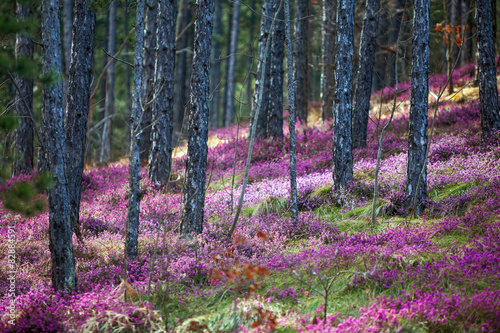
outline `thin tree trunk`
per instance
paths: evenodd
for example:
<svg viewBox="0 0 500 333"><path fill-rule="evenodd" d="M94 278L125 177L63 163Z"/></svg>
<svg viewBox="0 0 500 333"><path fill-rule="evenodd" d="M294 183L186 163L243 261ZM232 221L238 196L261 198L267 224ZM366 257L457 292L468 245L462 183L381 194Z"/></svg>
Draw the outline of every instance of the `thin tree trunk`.
<svg viewBox="0 0 500 333"><path fill-rule="evenodd" d="M105 121L103 127L101 141L101 149L99 159L99 163L109 163L111 156L111 141L112 121L111 117L114 112L114 94L115 72L115 64L114 62L107 68L106 79L106 96L104 117ZM109 25L108 32L109 30L107 50L109 54L115 54L116 34L116 22L117 0L113 0L110 4L109 13Z"/></svg>
<svg viewBox="0 0 500 333"><path fill-rule="evenodd" d="M130 131L131 129L130 157L129 155L130 171L129 179L130 185L130 192L128 208L126 233L125 250L127 258L135 258L138 253L138 243L139 219L141 195L140 186L140 148L139 144L141 127L140 120L142 109L142 91L144 32L144 14L145 0L137 0L136 15L136 20L135 25L136 29L134 53L133 86L131 124Z"/></svg>
<svg viewBox="0 0 500 333"><path fill-rule="evenodd" d="M125 90L125 99L126 105L127 119L130 119L131 113L131 88L130 79L131 79L130 75L131 73L130 66L125 66L124 70ZM129 23L128 25L129 17L129 13L128 8L130 4L126 0L123 4L123 30L124 36L127 36L129 32ZM128 43L127 42L123 49L123 60L130 64L130 60Z"/></svg>
<svg viewBox="0 0 500 333"><path fill-rule="evenodd" d="M398 34L400 29L400 25L402 24L404 11L406 0L395 0L392 7L391 20L391 28L389 34L389 46L394 48L397 41ZM386 81L391 88L395 82L395 75L394 71L395 67L391 60L391 64L388 68L388 78ZM393 55L392 59L396 59L397 57ZM402 73L400 72L398 75Z"/></svg>
<svg viewBox="0 0 500 333"><path fill-rule="evenodd" d="M481 122L482 135L483 139L488 138L492 133L500 129L500 121L496 73L495 60L495 51L493 35L492 13L490 0L476 0L477 45L478 57L477 65L478 73Z"/></svg>
<svg viewBox="0 0 500 333"><path fill-rule="evenodd" d="M294 34L295 34L294 39L293 57L294 63L294 79L296 82L295 90L296 106L296 113L299 120L307 124L307 123L309 88L309 50L309 19L310 13L309 4L309 0L295 0L295 14L296 18Z"/></svg>
<svg viewBox="0 0 500 333"><path fill-rule="evenodd" d="M428 142L428 136L427 132L428 124L428 90L429 54L429 20L430 0L415 0L414 5L412 56L411 91L409 133L408 144L407 181L406 188L407 194L411 201L415 196L418 201L416 207L416 213L420 214L424 206L421 200L426 199L427 189L427 171L425 163L425 158ZM419 186L419 178L421 179Z"/></svg>
<svg viewBox="0 0 500 333"><path fill-rule="evenodd" d="M470 21L472 16L470 13L471 8L470 7L470 0L461 0L461 10L462 14L461 19L461 32L463 36L462 49L460 53L460 66L462 67L469 63L471 58L472 46L471 25Z"/></svg>
<svg viewBox="0 0 500 333"><path fill-rule="evenodd" d="M71 59L72 42L73 20L73 10L74 0L64 0L63 5L63 39L64 51L63 66L64 70L65 78L68 78L69 74L69 70Z"/></svg>
<svg viewBox="0 0 500 333"><path fill-rule="evenodd" d="M234 106L234 102L233 95L235 91L235 71L237 46L239 29L240 0L235 0L233 5L232 26L230 45L230 56L228 59L227 88L225 96L226 100L226 109L225 126L230 126L233 120Z"/></svg>
<svg viewBox="0 0 500 333"><path fill-rule="evenodd" d="M186 166L186 174L184 196L184 206L180 230L182 235L200 234L203 230L206 173L207 161L208 120L209 116L208 99L210 84L209 80L210 70L210 61L212 38L212 28L214 5L213 0L197 0L197 10L195 26L193 66L191 81L191 89L188 136L188 148Z"/></svg>
<svg viewBox="0 0 500 333"><path fill-rule="evenodd" d="M88 116L90 107L89 102L92 81L94 50L94 41L96 18L96 14L92 9L91 0L76 0L75 7L75 15L73 36L74 36L69 74L67 103L65 112L66 158L66 171L70 199L71 225L76 234L79 235L79 215L82 177L84 166Z"/></svg>
<svg viewBox="0 0 500 333"><path fill-rule="evenodd" d="M251 73L249 78L247 81L247 85L246 89L247 91L246 96L248 104L250 105L252 97L252 88L253 76L251 71L253 67L253 61L254 61L253 57L254 47L253 48L254 42L254 30L256 20L256 16L254 12L255 8L255 1L251 1L251 8L249 30L250 37L249 40L249 53L251 56L247 58L250 72Z"/></svg>
<svg viewBox="0 0 500 333"><path fill-rule="evenodd" d="M176 0L159 0L159 5L157 31L157 47L155 73L155 85L156 89L153 114L152 140L152 144L149 167L149 176L151 181L156 185L163 188L167 183L170 175L172 152L173 148L172 139L172 125L174 102L175 45L176 36L175 31L176 14L177 6Z"/></svg>
<svg viewBox="0 0 500 333"><path fill-rule="evenodd" d="M452 57L454 41L454 37L455 33L453 29L453 23L452 16L449 8L453 6L453 0L443 0L443 6L445 17L445 23L448 28L450 26L451 32L445 32L447 40L446 41L446 48L445 50L446 56L447 74L449 83L448 88L448 94L452 94L454 89L453 88L453 80L452 75L454 62Z"/></svg>
<svg viewBox="0 0 500 333"><path fill-rule="evenodd" d="M214 27L214 37L212 55L212 71L211 86L212 98L210 104L211 119L210 122L212 128L219 128L220 95L221 67L222 47L222 8L222 0L215 0Z"/></svg>
<svg viewBox="0 0 500 333"><path fill-rule="evenodd" d="M269 95L268 128L269 135L275 139L283 137L283 71L284 49L285 38L284 9L282 8L277 14L277 18L271 38L270 62ZM273 13L276 13L280 5L280 1L274 1L274 6Z"/></svg>
<svg viewBox="0 0 500 333"><path fill-rule="evenodd" d="M375 59L374 71L373 82L373 87L372 91L378 91L385 87L385 82L387 65L388 61L387 60L388 56L386 51L380 51L376 52ZM387 33L389 25L388 13L385 7L386 7L385 2L380 11L380 15L378 27L377 32L377 40L376 42L378 46L387 47Z"/></svg>
<svg viewBox="0 0 500 333"><path fill-rule="evenodd" d="M19 155L19 159L15 161L12 172L14 176L18 176L24 173L31 173L33 166L33 153L34 131L32 122L30 118L30 114L23 102L23 98L26 100L27 106L32 112L33 108L33 79L19 76L17 76L16 81L19 87L20 92L16 91L15 95L16 105L16 113L20 119L20 123L15 132L14 139L14 146ZM29 60L33 60L33 43L30 37L19 32L16 36L16 41L15 50L16 60L23 58ZM31 5L26 5L18 3L16 7L16 14L19 20L30 20L33 14L33 9Z"/></svg>
<svg viewBox="0 0 500 333"><path fill-rule="evenodd" d="M367 128L369 115L370 101L372 87L373 71L375 58L378 17L380 6L380 0L366 0L366 12L363 24L363 29L361 35L361 40L359 48L359 64L357 78L356 88L354 96L354 110L352 127L353 139L353 149L364 147L367 145Z"/></svg>
<svg viewBox="0 0 500 333"><path fill-rule="evenodd" d="M155 90L160 88L154 85L155 75L155 68L157 40L157 22L158 0L147 0L146 5L146 16L144 54L143 75L142 80L143 84L142 89L142 100L144 105L144 109L141 120L141 125L142 131L139 142L140 156L141 164L143 165L147 164L151 152L152 142L151 126L153 107L153 103L147 103L153 99Z"/></svg>
<svg viewBox="0 0 500 333"><path fill-rule="evenodd" d="M322 35L322 55L321 78L321 94L322 120L325 121L333 117L334 86L335 58L335 34L336 0L323 0L322 17L323 24Z"/></svg>
<svg viewBox="0 0 500 333"><path fill-rule="evenodd" d="M227 105L227 100L225 97L227 93L229 80L228 81L227 75L229 72L229 61L227 61L228 57L231 53L231 40L232 24L233 20L232 19L232 15L233 11L229 10L228 18L227 31L226 55L225 68L225 74L224 91L222 99L223 100L222 117L222 124L226 124L226 117L227 111L226 113Z"/></svg>
<svg viewBox="0 0 500 333"><path fill-rule="evenodd" d="M76 286L75 262L73 251L68 185L65 173L65 143L63 97L63 91L62 80L44 86L43 99L43 111L45 115L47 128L46 129L47 165L55 183L48 191L49 211L49 246L51 254L52 268L52 285L55 291L64 290L70 293ZM43 74L52 73L57 76L62 75L59 0L43 0L42 5L42 41L44 45L43 52Z"/></svg>
<svg viewBox="0 0 500 333"><path fill-rule="evenodd" d="M353 176L353 169L351 124L352 114L352 74L354 15L354 0L349 0L345 1L339 1L337 7L337 34L336 39L337 51L335 59L335 102L333 110L333 183L335 190L343 190L348 182Z"/></svg>

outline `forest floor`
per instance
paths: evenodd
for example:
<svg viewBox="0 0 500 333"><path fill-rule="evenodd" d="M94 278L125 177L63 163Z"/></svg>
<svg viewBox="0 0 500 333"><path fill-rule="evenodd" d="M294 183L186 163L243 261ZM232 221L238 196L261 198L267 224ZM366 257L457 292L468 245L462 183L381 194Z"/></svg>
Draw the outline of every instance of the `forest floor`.
<svg viewBox="0 0 500 333"><path fill-rule="evenodd" d="M442 99L434 120L435 101L430 98L429 125L435 127L428 162L428 198L424 215L414 218L404 210L409 89L397 96L398 111L384 138L379 180L381 188L375 224L370 221L374 174L380 130L375 123L384 124L387 118L377 114L381 101L384 113L391 109L393 93L389 88L374 95L368 147L354 151L354 180L343 195L331 190L332 125L313 120L297 129L299 221L295 223L288 212L288 139L258 141L255 146L243 210L233 239L227 237L233 219L247 151L246 140L235 141L236 126L211 132L213 145L209 150L204 232L197 239L188 241L178 237L178 227L182 205L181 199L184 155L175 159L171 186L163 191L155 191L146 178L147 170L142 170L144 195L141 201L139 258L128 262L128 282L124 284L124 237L128 196L128 165L121 163L85 172L81 211L83 244L74 239L79 291L71 295L53 295L50 288L50 260L47 211L26 219L0 206L0 297L0 331L25 332L107 332L218 331L344 332L500 332L500 137L498 133L486 142L481 142L479 105L474 88L467 86L457 97ZM8 289L7 225L15 227L17 268L16 284L17 302L16 327L8 326L6 295ZM455 72L454 81L459 88L472 82L474 66L469 66ZM447 80L443 75L430 78L431 91L436 95ZM235 190L231 190L233 162L236 155Z"/></svg>

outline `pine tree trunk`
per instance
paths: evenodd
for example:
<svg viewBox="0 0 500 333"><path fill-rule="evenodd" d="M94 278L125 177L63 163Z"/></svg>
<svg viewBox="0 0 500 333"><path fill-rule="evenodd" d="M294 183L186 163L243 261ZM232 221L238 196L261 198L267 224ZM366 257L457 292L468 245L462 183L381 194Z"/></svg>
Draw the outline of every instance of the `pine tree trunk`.
<svg viewBox="0 0 500 333"><path fill-rule="evenodd" d="M460 53L460 66L462 67L469 63L471 59L472 46L471 25L472 27L471 20L472 15L470 14L471 6L471 0L461 0L461 10L462 14L461 19L461 33L463 37L462 49Z"/></svg>
<svg viewBox="0 0 500 333"><path fill-rule="evenodd" d="M387 66L387 62L388 56L386 51L382 52L378 51L375 56L375 60L373 82L373 91L378 91L385 87L385 82ZM377 37L376 44L387 48L387 33L389 25L388 13L384 5L379 13L380 17L377 32Z"/></svg>
<svg viewBox="0 0 500 333"><path fill-rule="evenodd" d="M133 87L131 124L130 131L131 129L130 157L129 155L130 171L129 179L130 185L130 194L129 198L125 247L126 256L129 258L135 258L138 253L138 240L139 224L140 202L142 197L140 187L140 148L139 144L141 127L140 123L140 119L142 111L142 90L144 34L144 14L145 0L137 0L135 28L136 27L134 54Z"/></svg>
<svg viewBox="0 0 500 333"><path fill-rule="evenodd" d="M478 73L481 122L482 135L483 139L487 138L494 132L500 130L500 121L496 73L495 60L495 51L493 35L492 13L490 0L476 0L477 45L478 57L477 65Z"/></svg>
<svg viewBox="0 0 500 333"><path fill-rule="evenodd" d="M106 95L104 117L105 119L102 132L101 143L101 148L99 158L99 163L109 163L111 156L111 138L112 124L111 117L114 112L114 95L115 73L115 61L108 67L106 75ZM109 12L108 41L107 50L109 54L113 55L115 54L116 34L116 22L117 0L113 0L110 4Z"/></svg>
<svg viewBox="0 0 500 333"><path fill-rule="evenodd" d="M325 121L333 117L334 86L335 58L335 34L336 0L323 0L322 17L323 24L322 37L322 55L321 78L321 94L322 120Z"/></svg>
<svg viewBox="0 0 500 333"><path fill-rule="evenodd" d="M225 126L230 126L233 120L234 106L234 101L233 96L235 92L235 74L236 56L239 28L240 0L235 0L233 5L232 26L230 45L230 56L227 60L228 62L227 85L227 89L225 93L226 103L226 109Z"/></svg>
<svg viewBox="0 0 500 333"><path fill-rule="evenodd" d="M130 68L129 66L125 66L124 71L125 98L126 102L127 113L127 117L129 120L131 113L131 101ZM123 30L124 36L127 36L130 29L128 22L129 20L129 13L128 8L130 4L126 0L123 4L123 16L124 14L123 23ZM123 49L123 60L130 64L129 48L127 42Z"/></svg>
<svg viewBox="0 0 500 333"><path fill-rule="evenodd" d="M310 13L309 4L309 0L295 0L295 14L296 18L294 34L294 46L293 50L294 54L294 79L296 83L295 87L296 109L296 115L300 121L307 123L309 89L309 47L309 20Z"/></svg>
<svg viewBox="0 0 500 333"><path fill-rule="evenodd" d="M159 4L157 32L157 48L155 74L155 87L158 87L155 96L153 115L152 140L152 144L149 167L149 175L150 179L156 186L163 187L167 184L169 178L171 167L171 157L173 148L172 139L172 125L174 102L174 81L175 63L176 15L177 5L176 0L159 0Z"/></svg>
<svg viewBox="0 0 500 333"><path fill-rule="evenodd" d="M351 129L352 107L352 93L353 41L354 19L354 0L349 0L345 1L339 1L337 7L337 34L336 39L337 51L335 59L335 102L333 110L333 185L336 190L342 190L353 175L352 142Z"/></svg>
<svg viewBox="0 0 500 333"><path fill-rule="evenodd" d="M248 60L248 67L250 72L252 73L253 64L254 60L253 58L254 48L254 32L255 28L256 16L254 12L255 8L255 2L251 2L251 8L252 10L250 14L249 33L250 36L249 41L249 53L253 57L248 57L247 62ZM253 76L251 73L247 81L246 92L247 103L251 106L252 98L252 88Z"/></svg>
<svg viewBox="0 0 500 333"><path fill-rule="evenodd" d="M380 6L380 0L366 0L366 13L363 23L363 27L359 49L359 63L356 87L354 98L354 110L352 127L353 139L353 149L367 146L367 128L369 116L370 100L372 89L372 85L374 62L375 58L378 17Z"/></svg>
<svg viewBox="0 0 500 333"><path fill-rule="evenodd" d="M275 139L283 137L283 71L284 49L285 37L284 10L282 7L277 15L272 35L270 56L269 97L268 126L269 135ZM281 1L274 1L273 14L277 12Z"/></svg>
<svg viewBox="0 0 500 333"><path fill-rule="evenodd" d="M64 51L63 66L64 70L65 78L68 78L69 74L69 70L71 59L72 42L73 20L73 10L74 0L64 0L63 5L63 36L64 40L63 41Z"/></svg>
<svg viewBox="0 0 500 333"><path fill-rule="evenodd" d="M91 8L91 0L76 0L75 7L74 38L70 66L68 86L68 95L65 113L66 157L66 171L70 199L71 223L73 229L79 236L79 216L82 176L84 167L88 117L90 108L89 101L91 90L93 67L96 14Z"/></svg>
<svg viewBox="0 0 500 333"><path fill-rule="evenodd" d="M54 180L54 185L48 190L49 212L49 245L52 263L52 283L54 290L72 291L76 286L75 263L73 251L68 185L65 173L65 143L63 97L63 90L62 81L58 80L44 87L43 98L43 109L47 126L46 130L47 166ZM42 41L44 45L43 52L43 74L52 73L59 76L62 74L59 0L43 0L42 5Z"/></svg>
<svg viewBox="0 0 500 333"><path fill-rule="evenodd" d="M426 199L427 187L427 169L425 163L428 140L428 94L429 50L429 20L430 0L415 0L414 5L412 55L411 90L410 118L409 127L408 148L407 179L406 190L412 206L414 203L415 194L417 199L416 209L418 214L420 214L424 206L421 200Z"/></svg>
<svg viewBox="0 0 500 333"><path fill-rule="evenodd" d="M215 0L214 25L213 33L214 37L212 55L212 65L211 91L213 95L210 104L210 110L211 118L210 122L212 128L219 128L220 95L221 68L222 46L221 41L223 37L222 34L222 0Z"/></svg>
<svg viewBox="0 0 500 333"><path fill-rule="evenodd" d="M151 126L153 107L153 103L146 104L152 100L155 88L154 82L155 78L155 67L157 34L157 16L158 4L157 0L147 0L146 5L146 16L144 54L143 75L142 80L143 84L142 89L142 100L144 103L144 109L141 121L142 132L140 135L139 145L140 149L140 159L142 164L145 165L148 161L151 152L152 142Z"/></svg>
<svg viewBox="0 0 500 333"><path fill-rule="evenodd" d="M231 53L231 34L233 29L232 28L232 21L233 23L232 16L233 10L229 10L228 16L227 33L226 52L225 65L226 63L225 70L225 74L224 91L222 101L223 99L222 118L222 123L226 125L226 119L227 111L226 113L227 105L227 100L225 97L227 93L228 89L228 85L229 81L227 75L229 71L229 67L230 63L227 59L229 58L227 58ZM229 3L234 5L234 1ZM233 9L232 5L230 8Z"/></svg>
<svg viewBox="0 0 500 333"><path fill-rule="evenodd" d="M192 72L188 137L188 148L186 166L186 174L184 196L184 206L180 230L182 235L197 234L202 233L203 229L205 190L207 160L208 120L209 116L208 99L210 84L209 80L210 70L210 61L212 38L212 28L214 5L213 0L197 0L197 12L195 26L193 68Z"/></svg>
<svg viewBox="0 0 500 333"><path fill-rule="evenodd" d="M14 139L14 146L19 154L19 160L15 161L12 172L14 176L18 176L24 173L31 173L33 166L33 154L34 132L33 125L30 119L30 114L24 104L23 97L28 107L33 111L33 79L17 76L16 82L20 89L20 93L16 90L15 94L16 106L16 113L20 119L20 123L15 132ZM33 60L33 43L30 37L19 32L16 36L15 54L17 59L22 58ZM19 20L30 20L33 14L33 9L31 5L26 5L17 3L16 13Z"/></svg>

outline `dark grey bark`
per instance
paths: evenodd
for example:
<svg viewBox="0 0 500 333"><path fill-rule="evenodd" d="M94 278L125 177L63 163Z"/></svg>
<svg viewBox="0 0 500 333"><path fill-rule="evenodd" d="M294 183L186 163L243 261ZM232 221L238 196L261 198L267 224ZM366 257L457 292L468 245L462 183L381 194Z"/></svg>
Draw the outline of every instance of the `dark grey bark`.
<svg viewBox="0 0 500 333"><path fill-rule="evenodd" d="M428 90L429 54L429 20L430 0L415 0L414 5L412 55L411 94L410 115L408 145L407 180L406 190L412 205L413 206L415 196L417 200L416 207L416 213L419 215L425 205L420 201L426 198L427 190L427 168L425 162L428 143Z"/></svg>
<svg viewBox="0 0 500 333"><path fill-rule="evenodd" d="M74 0L64 0L63 5L63 35L64 41L63 39L64 53L63 64L64 72L66 79L69 75L69 70L71 59L72 40L73 22L73 8Z"/></svg>
<svg viewBox="0 0 500 333"><path fill-rule="evenodd" d="M276 139L283 137L283 71L284 49L285 37L284 10L282 7L277 14L277 19L274 24L274 28L272 34L270 55L269 96L268 125L268 135ZM280 6L280 1L274 1L273 15L275 14Z"/></svg>
<svg viewBox="0 0 500 333"><path fill-rule="evenodd" d="M155 83L156 91L154 96L154 100L152 136L152 144L149 162L149 176L151 180L156 186L163 187L167 184L170 174L173 145L172 140L172 126L174 102L174 79L175 63L176 15L177 5L176 0L159 0L158 5L157 38L157 46L155 70Z"/></svg>
<svg viewBox="0 0 500 333"><path fill-rule="evenodd" d="M65 173L65 143L63 97L63 91L62 80L44 86L43 97L43 109L47 126L46 130L47 166L54 180L54 185L48 190L49 212L49 246L51 254L52 268L52 283L54 290L72 291L76 286L75 263L73 251L68 185ZM62 73L61 54L61 44L59 0L43 0L42 5L42 41L44 45L43 52L43 74L52 73L60 77Z"/></svg>
<svg viewBox="0 0 500 333"><path fill-rule="evenodd" d="M264 80L263 73L270 73L270 61L264 62L264 59L270 55L266 53L266 47L268 38L271 38L270 33L271 25L272 21L274 4L275 0L263 0L263 10L261 20L259 39L257 73L255 83L254 94L252 106L252 113L255 113L255 108L260 108L260 110L256 126L256 138L264 138L268 136L267 126L268 122L269 86L269 80ZM262 98L260 102L260 105L258 104L261 87L262 87ZM263 67L265 63L266 68L264 70Z"/></svg>
<svg viewBox="0 0 500 333"><path fill-rule="evenodd" d="M111 142L112 120L111 118L114 112L114 95L115 73L115 62L113 61L106 71L106 95L104 116L105 120L103 126L101 141L101 148L99 158L99 163L109 163L111 156ZM115 55L116 35L116 22L117 0L113 0L110 4L109 11L108 40L107 50L109 54ZM112 58L108 57L108 61Z"/></svg>
<svg viewBox="0 0 500 333"><path fill-rule="evenodd" d="M210 115L211 113L210 122L212 128L219 128L219 123L220 99L221 95L220 93L221 69L222 46L221 42L223 38L222 33L222 0L215 0L213 38L212 61L211 68L212 66L211 87L212 98L210 102Z"/></svg>
<svg viewBox="0 0 500 333"><path fill-rule="evenodd" d="M16 76L16 82L19 87L20 93L16 90L15 94L16 108L16 113L20 120L20 122L15 132L14 139L14 147L19 155L13 166L13 175L18 176L24 173L30 173L33 168L33 154L34 132L33 126L29 112L24 104L23 97L31 111L33 110L33 79L19 76ZM15 50L16 60L23 58L33 60L33 43L30 37L19 32L16 36L16 41ZM33 14L33 9L31 5L25 5L18 3L16 10L17 17L21 20L29 20Z"/></svg>
<svg viewBox="0 0 500 333"><path fill-rule="evenodd" d="M128 258L135 258L138 253L138 243L139 219L141 195L140 184L140 148L139 144L141 127L140 126L140 119L142 111L142 89L144 34L144 14L145 0L137 0L135 28L136 27L134 54L133 85L132 109L130 129L131 133L130 152L129 160L130 166L129 183L130 181L130 192L128 208L125 253Z"/></svg>
<svg viewBox="0 0 500 333"><path fill-rule="evenodd" d="M321 94L322 120L324 121L333 117L334 85L335 59L335 27L336 5L336 0L323 0L322 17L323 26L322 33L322 54L321 77Z"/></svg>
<svg viewBox="0 0 500 333"><path fill-rule="evenodd" d="M142 101L144 101L144 110L142 115L141 124L142 131L139 142L141 163L144 165L148 160L151 152L152 142L151 126L153 107L153 103L147 103L153 99L155 88L160 89L154 84L155 78L155 61L156 57L157 29L157 22L158 0L147 0L146 5L146 19L144 43L144 59L142 79L143 84L142 89Z"/></svg>
<svg viewBox="0 0 500 333"><path fill-rule="evenodd" d="M65 113L66 159L66 172L68 183L71 217L71 224L74 231L79 235L79 216L82 176L84 167L88 117L90 106L89 102L92 81L94 50L94 41L96 18L96 14L92 9L91 0L76 0L73 36L73 43L70 66L68 86L68 94Z"/></svg>
<svg viewBox="0 0 500 333"><path fill-rule="evenodd" d="M296 114L300 121L307 123L309 89L309 53L310 49L309 36L309 21L310 17L309 0L295 0L295 14L296 18L294 34L294 46L293 50L294 70L294 79L296 83L295 87L296 109Z"/></svg>
<svg viewBox="0 0 500 333"><path fill-rule="evenodd" d="M352 140L351 132L352 108L352 93L353 41L354 19L354 0L338 1L336 22L337 26L337 32L336 41L337 51L335 59L335 98L333 112L333 185L336 190L342 190L353 175Z"/></svg>
<svg viewBox="0 0 500 333"><path fill-rule="evenodd" d="M363 27L359 49L359 64L354 99L354 111L352 123L352 131L353 137L352 148L354 149L367 146L367 128L369 116L370 100L372 89L373 70L374 66L376 46L376 35L378 24L378 17L380 6L380 0L366 0L366 11L363 23Z"/></svg>
<svg viewBox="0 0 500 333"><path fill-rule="evenodd" d="M373 91L378 91L385 87L385 82L388 59L388 52L384 50L376 53L375 60L373 80ZM382 6L379 16L379 22L377 32L377 42L376 40L378 46L387 47L387 33L389 26L389 20L388 13L385 7L386 6Z"/></svg>
<svg viewBox="0 0 500 333"><path fill-rule="evenodd" d="M472 21L471 8L471 0L461 0L461 10L462 14L461 19L461 32L463 37L462 49L460 53L460 66L462 67L469 63L471 59L472 51L472 41L471 28L472 24L471 19Z"/></svg>
<svg viewBox="0 0 500 333"><path fill-rule="evenodd" d="M188 136L188 148L186 166L186 174L184 194L184 206L181 223L180 231L182 235L199 234L203 232L203 227L207 158L208 148L207 144L208 136L208 120L209 116L208 99L210 84L209 80L210 70L210 61L212 38L212 26L214 6L213 0L197 0L197 11L195 25L194 46L193 67L191 79L191 89Z"/></svg>
<svg viewBox="0 0 500 333"><path fill-rule="evenodd" d="M222 118L222 124L226 123L226 119L227 100L225 97L226 93L228 89L228 83L227 74L229 71L229 61L226 60L225 63L226 64L225 71L225 75L224 90L223 97ZM231 45L231 41L232 23L233 23L232 16L232 10L229 10L228 18L227 31L226 53L227 58L230 54ZM234 2L230 2L231 5Z"/></svg>
<svg viewBox="0 0 500 333"><path fill-rule="evenodd" d="M131 78L130 74L131 74L130 66L125 66L124 70L125 100L126 100L127 116L130 117L131 113L131 83L130 85ZM129 12L128 10L129 4L126 0L123 5L123 30L124 36L128 35L130 29L129 26ZM123 60L130 64L129 48L128 43L126 43L123 49Z"/></svg>
<svg viewBox="0 0 500 333"><path fill-rule="evenodd" d="M240 0L235 0L233 5L232 26L230 43L229 58L227 59L228 63L227 82L227 90L225 91L226 105L226 109L224 110L226 114L225 119L225 126L230 126L233 121L234 105L234 101L233 97L235 90L235 77L236 55L239 30Z"/></svg>
<svg viewBox="0 0 500 333"><path fill-rule="evenodd" d="M490 0L476 0L477 45L478 57L477 66L479 85L480 108L482 137L486 139L494 132L500 130L500 121L496 73L495 60L495 51L493 35L492 15L491 4Z"/></svg>

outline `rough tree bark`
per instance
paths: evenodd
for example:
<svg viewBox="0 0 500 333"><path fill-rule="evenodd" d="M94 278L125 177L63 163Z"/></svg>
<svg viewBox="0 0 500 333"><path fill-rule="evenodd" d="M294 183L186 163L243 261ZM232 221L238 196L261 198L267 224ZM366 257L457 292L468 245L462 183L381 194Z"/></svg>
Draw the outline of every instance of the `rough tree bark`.
<svg viewBox="0 0 500 333"><path fill-rule="evenodd" d="M323 26L322 33L322 55L321 78L321 94L322 120L325 121L333 117L334 85L335 59L335 30L336 0L323 0L322 17Z"/></svg>
<svg viewBox="0 0 500 333"><path fill-rule="evenodd" d="M214 6L213 0L197 0L197 12L195 26L193 68L191 79L191 89L188 136L188 149L186 165L186 174L184 194L184 206L180 229L182 235L186 236L193 233L200 234L203 228L206 174L208 145L208 126L209 110L208 105L211 46L212 40L212 26Z"/></svg>
<svg viewBox="0 0 500 333"><path fill-rule="evenodd" d="M336 22L337 26L337 32L336 41L337 51L335 59L335 102L333 110L333 183L335 190L342 190L353 175L352 140L351 132L352 102L353 35L354 25L354 0L338 1Z"/></svg>
<svg viewBox="0 0 500 333"><path fill-rule="evenodd" d="M367 145L367 129L369 114L370 100L372 89L373 72L375 57L378 20L378 16L380 7L380 0L366 0L366 11L363 23L363 27L359 49L359 64L354 99L354 112L352 121L353 149L364 147Z"/></svg>
<svg viewBox="0 0 500 333"><path fill-rule="evenodd" d="M176 16L177 4L176 0L159 0L157 32L157 46L155 72L155 82L156 92L154 98L152 137L152 144L149 162L149 176L151 181L158 187L164 187L167 183L169 178L171 167L171 160L173 147L172 140L172 125L174 102L174 80L175 62Z"/></svg>
<svg viewBox="0 0 500 333"><path fill-rule="evenodd" d="M498 96L495 61L495 51L493 35L492 13L490 0L476 0L477 45L478 55L477 67L479 83L479 87L480 107L482 135L483 139L487 138L494 132L500 130L500 121Z"/></svg>
<svg viewBox="0 0 500 333"><path fill-rule="evenodd" d="M69 74L69 70L71 59L72 41L73 19L73 8L74 0L64 0L63 5L63 41L64 51L63 66L64 70L65 78L68 78Z"/></svg>
<svg viewBox="0 0 500 333"><path fill-rule="evenodd" d="M130 117L131 113L131 96L130 73L130 67L125 65L124 74L125 96L127 112L127 116ZM123 9L123 30L124 36L127 36L129 31L129 10L128 12L129 3L126 1L122 3ZM130 63L129 48L127 43L123 49L123 60L128 63Z"/></svg>
<svg viewBox="0 0 500 333"><path fill-rule="evenodd" d="M409 133L408 144L407 181L406 188L407 194L410 199L410 204L413 205L413 198L417 197L416 213L420 214L424 206L421 200L426 199L427 189L427 169L425 163L428 140L427 127L428 129L428 94L429 50L429 20L430 0L416 0L414 4L412 56L411 91ZM421 178L420 185L418 179Z"/></svg>
<svg viewBox="0 0 500 333"><path fill-rule="evenodd" d="M114 112L114 95L115 73L115 63L114 60L108 68L106 74L106 95L104 117L105 119L102 132L101 143L101 148L99 158L99 163L108 163L111 156L111 132L112 122L111 117ZM116 34L116 22L117 0L113 0L110 4L109 11L108 40L107 50L109 54L115 54Z"/></svg>
<svg viewBox="0 0 500 333"><path fill-rule="evenodd" d="M226 105L225 114L226 112L225 121L225 126L230 126L233 120L234 106L234 102L233 95L235 91L235 75L236 55L239 30L240 0L235 0L233 5L232 26L230 43L229 58L227 59L228 63L227 82L227 90L225 91Z"/></svg>
<svg viewBox="0 0 500 333"><path fill-rule="evenodd" d="M21 93L16 90L15 94L16 106L16 113L20 119L20 123L15 132L14 139L14 146L19 155L19 160L16 160L13 166L13 175L18 176L24 173L30 173L33 168L33 150L34 134L33 125L30 119L30 114L23 102L24 97L30 109L33 110L33 79L17 76L16 81ZM16 36L16 41L15 50L16 60L23 58L33 60L33 43L30 37L19 32ZM33 10L32 6L18 3L16 10L17 17L21 20L29 20L33 14Z"/></svg>
<svg viewBox="0 0 500 333"><path fill-rule="evenodd" d="M125 248L127 258L135 258L138 253L138 242L139 218L141 194L140 187L140 149L139 144L141 127L140 120L142 109L142 82L144 35L144 14L145 0L137 0L136 15L136 20L135 25L136 29L134 53L133 86L132 108L130 132L131 141L130 146L130 154L129 158L130 164L130 172L129 176L130 188L127 222Z"/></svg>
<svg viewBox="0 0 500 333"><path fill-rule="evenodd" d="M296 114L300 121L307 123L309 88L309 47L309 19L310 13L309 4L309 0L295 0L295 14L296 18L294 34L294 46L293 50L294 64L294 79L296 83L295 87L296 109Z"/></svg>
<svg viewBox="0 0 500 333"><path fill-rule="evenodd" d="M94 50L94 40L96 20L96 14L92 9L91 0L76 0L73 36L73 43L70 66L68 86L68 94L65 113L66 159L66 171L69 192L72 229L79 235L79 216L82 176L84 167L88 117L90 108L89 101L92 81Z"/></svg>
<svg viewBox="0 0 500 333"><path fill-rule="evenodd" d="M155 67L157 34L157 20L158 0L147 0L146 5L146 18L144 43L144 58L142 80L143 84L142 89L142 100L144 103L144 109L141 121L141 125L142 131L139 142L141 163L143 164L148 161L150 154L152 145L151 132L151 126L153 103L146 104L153 99L154 90L159 88L154 86L155 74Z"/></svg>
<svg viewBox="0 0 500 333"><path fill-rule="evenodd" d="M62 80L44 86L43 97L43 112L45 113L46 125L47 166L53 177L54 185L48 190L49 212L49 246L51 254L52 268L52 285L55 290L72 291L76 286L75 263L73 251L68 186L65 170L65 143L63 97L63 91ZM43 0L42 5L42 41L44 45L43 52L43 74L53 73L58 76L62 75L59 0Z"/></svg>
<svg viewBox="0 0 500 333"><path fill-rule="evenodd" d="M277 14L273 32L271 37L270 64L269 87L269 109L267 113L268 115L268 135L275 139L283 137L283 71L284 49L285 37L284 10L282 7ZM280 6L280 1L274 1L273 15L275 14Z"/></svg>
<svg viewBox="0 0 500 333"><path fill-rule="evenodd" d="M210 122L212 128L218 128L219 126L220 95L221 68L222 44L221 42L223 37L222 34L222 0L215 0L214 25L213 31L214 37L212 55L212 63L211 91L213 95L210 104Z"/></svg>

